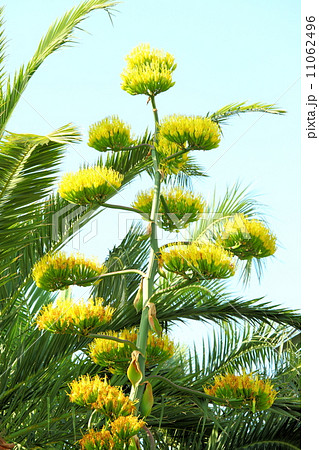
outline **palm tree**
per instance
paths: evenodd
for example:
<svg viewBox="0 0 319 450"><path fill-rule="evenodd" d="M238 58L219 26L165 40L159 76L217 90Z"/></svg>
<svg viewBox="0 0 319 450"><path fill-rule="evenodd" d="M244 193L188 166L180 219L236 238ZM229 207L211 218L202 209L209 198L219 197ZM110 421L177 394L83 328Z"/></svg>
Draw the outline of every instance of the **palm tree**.
<svg viewBox="0 0 319 450"><path fill-rule="evenodd" d="M0 391L1 413L0 436L13 435L12 439L25 442L30 448L36 446L37 439L43 445L65 438L72 428L72 411L68 402L55 402L56 397L60 397L67 380L66 372L78 373L78 362L71 357L77 346L75 339L60 340L50 336L41 337L31 324L31 314L53 297L36 287L30 277L32 262L46 251L62 244L67 238L60 229L53 241L50 231L54 209L63 207L61 199L47 198L56 180L59 163L68 144L80 141L80 135L74 126L67 125L46 136L27 134L14 134L7 131L8 121L31 78L48 56L57 50L75 41L73 32L92 11L101 9L111 14L114 1L88 0L73 8L51 26L46 35L42 38L34 55L27 65L19 68L11 80L4 65L6 44L3 26L3 9L0 10L0 154L0 291L1 354L0 361ZM49 420L52 424L51 431L40 437L34 432ZM54 428L56 422L63 423L63 428ZM74 218L80 222L85 215L82 211L82 216ZM51 376L54 371L57 376L56 380Z"/></svg>

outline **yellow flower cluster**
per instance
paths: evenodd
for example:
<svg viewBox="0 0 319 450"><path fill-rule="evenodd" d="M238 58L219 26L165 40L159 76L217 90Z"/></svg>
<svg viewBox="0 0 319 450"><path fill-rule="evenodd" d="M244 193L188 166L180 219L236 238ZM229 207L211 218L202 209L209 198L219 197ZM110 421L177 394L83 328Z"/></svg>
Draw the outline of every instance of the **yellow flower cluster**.
<svg viewBox="0 0 319 450"><path fill-rule="evenodd" d="M117 151L130 146L133 142L131 136L130 126L124 122L120 120L118 116L112 116L112 117L104 119L92 125L89 130L89 138L88 145L101 152L104 152L108 150L112 150Z"/></svg>
<svg viewBox="0 0 319 450"><path fill-rule="evenodd" d="M110 168L98 166L84 169L75 172L68 173L63 176L59 186L58 192L60 193L61 197L74 204L84 205L96 203L101 204L111 197L116 194L122 183L124 176L118 172Z"/></svg>
<svg viewBox="0 0 319 450"><path fill-rule="evenodd" d="M98 339L93 340L89 347L89 355L95 363L108 368L111 373L126 373L127 368L129 361L131 358L132 348L127 344L105 339ZM173 356L175 349L173 341L169 340L168 336L164 335L160 337L149 331L146 352L146 366L152 366L158 364L167 360ZM137 339L137 331L135 327L131 329L124 329L119 332L108 331L107 335L136 343Z"/></svg>
<svg viewBox="0 0 319 450"><path fill-rule="evenodd" d="M169 157L181 151L181 148L176 144L169 141L165 138L159 135L157 140L156 149L161 156L160 161L160 170L164 175L177 174L181 171L186 169L189 158L188 153L184 153L166 161L165 158Z"/></svg>
<svg viewBox="0 0 319 450"><path fill-rule="evenodd" d="M95 259L86 259L83 255L79 254L68 256L63 252L58 252L54 254L48 254L41 258L34 266L32 274L37 286L45 290L52 291L66 288L71 285L88 286L92 285L92 281L86 281L92 278L97 277L103 273L105 269L103 265L99 264Z"/></svg>
<svg viewBox="0 0 319 450"><path fill-rule="evenodd" d="M173 56L166 52L155 49L151 49L149 44L141 44L132 50L130 54L126 58L127 66L121 74L122 82L121 88L132 95L144 94L150 96L154 96L167 90L175 84L172 80L172 73L176 67Z"/></svg>
<svg viewBox="0 0 319 450"><path fill-rule="evenodd" d="M209 242L202 243L194 242L188 245L184 244L171 244L161 250L160 265L169 271L177 273L187 278L200 278L204 277L209 279L220 278L227 278L235 274L235 266L232 259L231 254L219 246Z"/></svg>
<svg viewBox="0 0 319 450"><path fill-rule="evenodd" d="M96 410L107 416L111 421L121 416L128 416L135 413L135 402L131 401L122 391L119 387L109 385L107 378L101 379L97 375L91 379L89 375L82 375L79 380L75 380L69 385L71 390L70 394L68 394L71 402Z"/></svg>
<svg viewBox="0 0 319 450"><path fill-rule="evenodd" d="M221 399L220 404L235 407L247 407L254 412L257 410L265 410L273 405L277 392L269 380L264 381L259 379L258 376L249 375L244 372L242 375L236 376L238 375L228 374L214 377L214 384L204 387L205 393L212 396L217 397Z"/></svg>
<svg viewBox="0 0 319 450"><path fill-rule="evenodd" d="M248 219L242 214L237 214L225 224L224 231L217 239L217 243L218 243L241 259L249 259L253 257L260 258L271 256L276 252L276 238L263 223L255 219Z"/></svg>
<svg viewBox="0 0 319 450"><path fill-rule="evenodd" d="M209 150L218 147L220 140L220 131L217 124L213 122L208 118L204 118L199 116L192 116L172 115L172 116L165 117L160 126L160 136L165 138L169 141L178 145L183 148L187 148L195 150Z"/></svg>
<svg viewBox="0 0 319 450"><path fill-rule="evenodd" d="M121 441L128 442L130 438L137 434L141 430L146 423L142 420L139 419L135 416L132 415L124 417L123 416L119 417L110 424L111 429L113 436L118 437Z"/></svg>
<svg viewBox="0 0 319 450"><path fill-rule="evenodd" d="M82 450L107 450L111 449L118 450L125 448L138 448L129 446L131 442L132 437L138 434L145 424L145 422L132 415L123 417L122 415L108 425L109 430L104 427L99 432L92 429L79 441Z"/></svg>
<svg viewBox="0 0 319 450"><path fill-rule="evenodd" d="M81 447L81 450L109 450L114 449L115 444L112 436L110 432L103 427L100 431L96 431L92 429L88 430L90 432L83 436L79 443Z"/></svg>
<svg viewBox="0 0 319 450"><path fill-rule="evenodd" d="M56 302L43 307L37 317L36 322L39 329L47 330L55 333L68 334L87 334L97 327L110 322L115 309L109 306L103 307L103 298L91 298L86 302L82 300L75 303L72 299L64 299L58 298Z"/></svg>
<svg viewBox="0 0 319 450"><path fill-rule="evenodd" d="M206 204L201 196L197 196L190 191L186 191L180 188L173 188L167 191L163 191L162 194L165 204L161 201L159 208L158 225L168 231L172 231L184 228L192 222L196 221L201 213L203 212ZM133 204L134 207L144 212L148 218L151 212L154 190L139 192L137 198Z"/></svg>

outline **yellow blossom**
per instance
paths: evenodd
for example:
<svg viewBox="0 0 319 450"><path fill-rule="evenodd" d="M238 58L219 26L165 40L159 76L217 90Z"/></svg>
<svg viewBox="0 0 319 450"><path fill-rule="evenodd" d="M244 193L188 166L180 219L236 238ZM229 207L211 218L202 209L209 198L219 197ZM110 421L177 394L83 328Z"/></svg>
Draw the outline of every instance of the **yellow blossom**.
<svg viewBox="0 0 319 450"><path fill-rule="evenodd" d="M55 303L43 307L37 317L36 321L38 328L57 333L66 334L87 334L95 328L110 322L115 309L109 306L103 307L103 298L91 298L86 301L81 300L76 302L70 299L64 299L58 298Z"/></svg>
<svg viewBox="0 0 319 450"><path fill-rule="evenodd" d="M170 231L176 230L184 228L192 222L196 221L204 209L206 204L202 197L196 195L190 191L186 191L181 188L173 188L166 191L162 191L162 194L165 204L161 201L159 208L158 225L164 229ZM146 213L148 218L151 212L154 190L140 192L137 196L137 198L133 204L134 207Z"/></svg>
<svg viewBox="0 0 319 450"><path fill-rule="evenodd" d="M144 420L139 420L138 417L131 415L123 417L119 417L110 424L112 434L117 437L122 441L127 442L142 429L145 424Z"/></svg>
<svg viewBox="0 0 319 450"><path fill-rule="evenodd" d="M130 54L126 58L127 66L121 75L122 81L122 89L133 95L144 94L154 96L167 90L175 84L172 80L172 73L176 67L173 56L163 51L155 49L151 49L149 44L141 44L132 50Z"/></svg>
<svg viewBox="0 0 319 450"><path fill-rule="evenodd" d="M82 169L76 172L71 172L64 175L60 183L58 191L61 197L72 203L82 205L98 203L99 204L103 203L111 197L116 194L122 183L124 176L118 172L110 168L98 166Z"/></svg>
<svg viewBox="0 0 319 450"><path fill-rule="evenodd" d="M95 363L107 368L112 373L126 373L127 368L129 361L131 358L132 349L130 345L110 340L96 338L89 346L89 355ZM172 357L175 351L174 343L165 334L160 337L149 331L148 336L146 352L146 366L149 367L163 362ZM110 336L115 337L135 343L137 340L137 331L136 327L131 329L124 329L119 332L108 331L106 334Z"/></svg>
<svg viewBox="0 0 319 450"><path fill-rule="evenodd" d="M58 252L54 254L47 254L38 261L34 266L32 273L34 279L38 287L49 291L53 291L66 288L71 285L88 286L92 285L92 281L86 281L92 278L97 277L103 273L105 269L103 265L99 264L95 259L88 259L83 256L85 255L77 254L68 256L63 252Z"/></svg>
<svg viewBox="0 0 319 450"><path fill-rule="evenodd" d="M169 141L165 138L159 135L157 139L156 148L157 151L161 157L159 163L161 172L165 175L175 174L175 175L182 171L187 169L187 165L190 161L189 157L188 152L183 153L173 157L168 160L165 159L172 156L181 151L181 147L176 144Z"/></svg>
<svg viewBox="0 0 319 450"><path fill-rule="evenodd" d="M226 222L223 233L217 238L217 243L218 243L241 259L249 259L253 257L258 258L268 257L274 254L276 250L276 238L263 223L255 219L248 219L242 214L238 214Z"/></svg>
<svg viewBox="0 0 319 450"><path fill-rule="evenodd" d="M131 401L122 391L121 387L110 386L106 378L102 379L97 376L97 375L91 379L89 375L85 375L69 384L71 391L69 395L71 402L99 411L111 420L113 420L121 416L127 416L135 413L135 402Z"/></svg>
<svg viewBox="0 0 319 450"><path fill-rule="evenodd" d="M160 126L159 136L165 138L169 141L178 145L182 148L187 148L195 150L209 150L218 147L220 140L220 131L217 124L212 121L208 118L204 118L199 116L191 116L174 115L166 117L161 123Z"/></svg>
<svg viewBox="0 0 319 450"><path fill-rule="evenodd" d="M232 259L231 254L226 251L221 247L209 242L194 242L188 245L186 244L171 244L161 250L160 265L169 271L177 273L188 278L199 278L204 277L209 279L218 278L227 278L235 274L235 266Z"/></svg>
<svg viewBox="0 0 319 450"><path fill-rule="evenodd" d="M141 44L134 48L129 55L126 56L127 66L128 69L149 64L155 61L159 62L169 70L175 70L176 66L174 59L172 55L162 50L156 49L151 49L150 44L146 43L147 44Z"/></svg>
<svg viewBox="0 0 319 450"><path fill-rule="evenodd" d="M110 431L106 430L104 426L101 430L97 431L90 429L88 433L82 437L83 438L79 441L80 447L81 445L81 450L110 450L114 449L114 441Z"/></svg>
<svg viewBox="0 0 319 450"><path fill-rule="evenodd" d="M89 130L89 138L88 145L99 151L104 152L108 150L112 150L116 151L130 146L133 142L131 136L130 126L121 121L118 116L112 116L112 117L104 119L92 125Z"/></svg>
<svg viewBox="0 0 319 450"><path fill-rule="evenodd" d="M259 379L258 376L249 375L244 372L242 375L237 375L229 374L217 376L214 379L214 384L206 386L204 388L205 393L214 397L221 399L219 404L235 407L247 407L254 412L257 410L264 410L269 408L273 403L277 394L277 391L273 389L273 386L269 380L264 381Z"/></svg>

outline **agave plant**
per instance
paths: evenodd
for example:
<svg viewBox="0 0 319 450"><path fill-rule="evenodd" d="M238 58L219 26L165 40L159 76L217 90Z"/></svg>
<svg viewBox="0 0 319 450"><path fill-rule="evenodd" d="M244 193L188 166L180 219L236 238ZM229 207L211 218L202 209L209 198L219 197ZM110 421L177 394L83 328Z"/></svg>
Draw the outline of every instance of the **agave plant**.
<svg viewBox="0 0 319 450"><path fill-rule="evenodd" d="M299 360L298 331L300 320L298 313L255 299L233 298L225 281L214 278L186 276L173 272L165 272L152 261L146 298L141 301L148 314L139 315L141 274L148 272L150 254L158 253L156 238L140 225L131 228L121 244L109 252L104 263L105 270L92 290L91 296L100 298L116 312L108 323L101 324L94 333L86 332L76 336L41 332L35 327L34 320L39 311L53 302L57 295L40 289L32 279L32 268L48 254L56 254L71 237L75 226L82 226L104 208L114 208L140 212L137 208L110 204L107 197L96 202L94 183L83 197L66 229L62 223L53 223L54 215L70 204L58 194L47 197L53 185L58 164L66 144L80 139L77 131L69 126L45 137L25 135L7 135L3 137L1 175L3 196L0 225L2 266L1 305L1 345L0 366L1 436L23 448L75 448L78 440L83 449L93 436L97 443L108 436L110 440L123 439L134 449L133 431L140 434L142 448L192 449L263 448L298 448L299 432ZM160 202L159 187L164 177L167 185L189 185L191 176L204 176L203 172L188 154L187 141L197 149L203 143L196 141L193 121L186 120L183 140L176 142L172 129L167 132L180 147L176 156L170 145L162 159L159 172L155 157L158 119L154 96L173 85L165 69L158 79L148 70L149 95L155 111L156 133L147 132L134 142L116 139L116 148L110 151L110 139L99 142L98 150L104 152L104 142L108 153L96 165L122 174L121 184L117 189L122 189L143 171L155 179L154 196ZM104 338L127 344L116 332L133 327L169 330L174 323L190 319L209 322L214 326L209 346L205 345L202 355L196 350L189 352L181 347L169 360L144 367L140 357L145 343L139 336L133 352L127 375L94 365L87 353L93 338ZM202 389L214 376L226 372L232 373L240 369L271 377L279 393L270 409L255 413L221 406ZM118 417L109 425L98 411L106 411L106 405L91 403L94 415L79 406L79 402L72 406L67 395L69 383L86 373L92 381L97 373L110 379L107 385L118 386L121 393L131 392L130 402L140 401L140 411L146 419L147 427L130 416L131 432ZM192 240L199 240L204 236L216 241L215 233L231 215L244 214L248 218L258 212L258 204L236 186L227 192L224 198L211 207L210 213L193 229ZM72 29L93 9L109 9L114 3L90 0L75 8L51 28L39 47L42 59L27 72L23 68L14 79L19 79L25 72L30 77L46 56L72 39ZM230 115L253 111L283 113L272 105L253 105L233 104L207 116L216 132ZM146 88L143 84L128 82L127 72L124 79L130 93L139 94ZM83 437L88 422L99 430L95 434L90 431ZM205 150L216 145L218 138L205 141ZM146 393L153 402L142 404ZM61 298L69 302L68 288ZM243 272L248 274L252 265L247 265ZM136 72L133 65L127 69L140 77ZM163 200L163 212L170 214ZM175 157L179 163L171 166ZM21 90L26 86L19 80ZM6 110L8 119L12 111Z"/></svg>

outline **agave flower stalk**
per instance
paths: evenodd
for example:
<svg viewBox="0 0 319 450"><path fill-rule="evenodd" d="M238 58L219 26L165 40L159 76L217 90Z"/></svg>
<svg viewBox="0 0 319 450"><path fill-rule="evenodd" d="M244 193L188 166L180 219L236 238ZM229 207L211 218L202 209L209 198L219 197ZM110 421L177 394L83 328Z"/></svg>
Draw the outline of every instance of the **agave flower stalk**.
<svg viewBox="0 0 319 450"><path fill-rule="evenodd" d="M150 239L150 245L151 247L147 272L146 276L143 280L143 310L141 316L139 331L137 339L137 346L141 353L139 357L139 365L143 376L142 381L143 381L145 374L145 356L147 344L149 327L149 317L147 304L149 299L153 293L154 280L158 267L159 250L157 236L157 224L156 226L160 202L161 176L159 169L159 164L158 155L155 146L154 146L151 151L152 160L155 173L154 178L154 190L152 206L150 217L151 230ZM151 96L150 99L153 110L155 125L155 134L154 141L156 145L156 139L157 139L159 119L155 100L155 96ZM136 387L132 386L130 397L133 400L137 399L140 400L143 392L143 386Z"/></svg>

